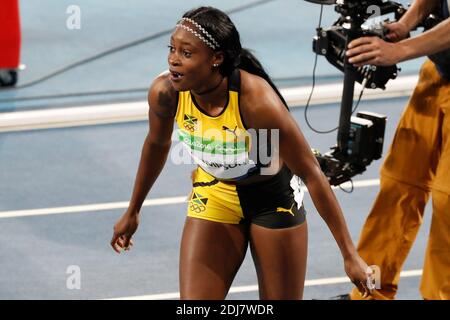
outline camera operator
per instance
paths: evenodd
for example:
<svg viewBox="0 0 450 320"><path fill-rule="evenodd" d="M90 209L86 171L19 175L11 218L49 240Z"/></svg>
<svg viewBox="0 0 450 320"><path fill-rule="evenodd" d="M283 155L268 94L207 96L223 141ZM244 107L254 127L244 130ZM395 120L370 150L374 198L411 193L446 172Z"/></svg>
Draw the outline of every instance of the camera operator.
<svg viewBox="0 0 450 320"><path fill-rule="evenodd" d="M358 67L366 64L386 66L423 56L430 57L421 67L419 81L398 125L394 139L380 172L380 189L360 236L358 250L361 257L370 265L378 266L381 272L380 276L381 288L373 292L370 299L395 299L402 266L409 252L423 219L424 209L431 192L432 197L433 213L420 288L423 299L450 299L450 23L449 14L450 0L415 0L410 8L398 22L387 24L389 43L377 37L362 37L349 43L347 54L350 63ZM444 20L432 29L413 38L408 38L409 32L434 10L440 8ZM361 299L360 294L354 289L350 295L339 296L340 299Z"/></svg>

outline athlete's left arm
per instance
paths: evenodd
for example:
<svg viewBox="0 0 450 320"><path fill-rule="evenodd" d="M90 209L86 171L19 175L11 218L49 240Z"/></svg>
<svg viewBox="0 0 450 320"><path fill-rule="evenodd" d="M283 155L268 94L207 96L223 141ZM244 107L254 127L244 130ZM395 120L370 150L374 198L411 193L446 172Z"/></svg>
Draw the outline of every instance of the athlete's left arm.
<svg viewBox="0 0 450 320"><path fill-rule="evenodd" d="M260 79L253 82L245 97L241 97L241 108L248 128L279 130L279 149L280 155L292 172L301 178L306 185L316 208L330 229L337 243L346 262L353 260L352 264L357 266L355 272L350 272L349 276L353 280L351 274L358 280L363 281L367 276L361 267L368 267L359 257L350 236L343 214L336 198L311 149L296 122L277 95L267 82Z"/></svg>

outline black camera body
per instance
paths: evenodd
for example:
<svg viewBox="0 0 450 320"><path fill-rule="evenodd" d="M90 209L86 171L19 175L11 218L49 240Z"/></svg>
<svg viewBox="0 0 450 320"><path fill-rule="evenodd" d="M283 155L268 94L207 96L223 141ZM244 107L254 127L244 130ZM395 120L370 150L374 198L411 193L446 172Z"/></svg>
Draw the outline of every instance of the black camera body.
<svg viewBox="0 0 450 320"><path fill-rule="evenodd" d="M393 1L383 0L304 0L313 3L325 5L335 5L335 11L340 14L339 18L331 27L326 29L322 28L317 28L317 34L313 41L313 51L318 54L325 56L330 63L343 72L344 72L345 58L346 49L349 42L354 39L365 36L378 36L386 41L390 41L386 37L387 29L381 25L375 25L368 29L362 28L362 25L375 14L384 15L393 13L397 22L408 10L401 4ZM366 78L365 87L371 89L379 88L384 89L388 81L397 77L399 70L396 65L383 67L369 66L355 68L351 66L348 71L352 73L354 78L358 83L363 84ZM430 29L443 20L435 14L431 14L417 27L422 27L426 30Z"/></svg>
<svg viewBox="0 0 450 320"><path fill-rule="evenodd" d="M344 72L345 57L347 42L345 31L342 26L334 26L328 29L318 29L317 35L313 41L313 51L320 55L324 55L329 62L342 72ZM385 86L388 81L397 77L398 73L398 69L396 65L393 66L381 67L372 66L358 67L359 68L352 67L351 71L358 83L363 84L364 79L368 79L365 83L365 88L374 89L378 88L385 89ZM363 36L380 36L379 34L372 31L362 30L356 38Z"/></svg>

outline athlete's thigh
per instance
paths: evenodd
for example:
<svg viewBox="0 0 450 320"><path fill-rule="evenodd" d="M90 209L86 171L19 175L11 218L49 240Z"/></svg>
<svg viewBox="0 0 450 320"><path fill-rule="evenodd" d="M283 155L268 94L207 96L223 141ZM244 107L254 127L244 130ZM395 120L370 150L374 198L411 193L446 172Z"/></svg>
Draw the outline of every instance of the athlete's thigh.
<svg viewBox="0 0 450 320"><path fill-rule="evenodd" d="M191 217L187 217L185 224L181 243L180 260L180 289L181 299L224 299L239 268L245 256L248 240L247 229L244 225L234 224L228 224Z"/></svg>
<svg viewBox="0 0 450 320"><path fill-rule="evenodd" d="M260 299L302 299L306 269L307 251L307 225L306 221L301 224L290 228L274 229L263 227L252 223L250 229L250 238L251 250L258 276Z"/></svg>

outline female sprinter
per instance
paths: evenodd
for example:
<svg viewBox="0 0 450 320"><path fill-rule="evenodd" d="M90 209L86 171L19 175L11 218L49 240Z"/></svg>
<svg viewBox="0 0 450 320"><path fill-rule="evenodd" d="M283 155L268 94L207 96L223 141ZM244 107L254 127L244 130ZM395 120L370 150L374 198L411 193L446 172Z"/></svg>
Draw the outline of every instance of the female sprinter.
<svg viewBox="0 0 450 320"><path fill-rule="evenodd" d="M239 34L229 17L218 9L201 6L184 14L171 35L168 58L169 71L157 77L150 88L148 97L150 130L145 140L131 201L128 209L115 225L111 244L115 251L127 250L132 243L131 239L138 227L141 204L163 168L169 152L174 121L179 126L178 134L199 167L193 172L193 189L181 242L179 279L181 299L224 299L245 256L249 244L257 272L260 299L302 299L307 255L307 227L303 206L295 200L294 191L289 184L293 175L300 177L306 185L318 211L329 227L342 253L346 273L364 296L370 293L366 281L370 273L367 265L358 255L350 237L342 212L328 183L295 121L288 111L286 103L257 59L241 46ZM258 161L241 161L249 155L249 148L234 142L251 129L277 129L279 133L279 159L266 168ZM207 131L221 132L221 138L210 139ZM229 154L234 162L229 162Z"/></svg>

